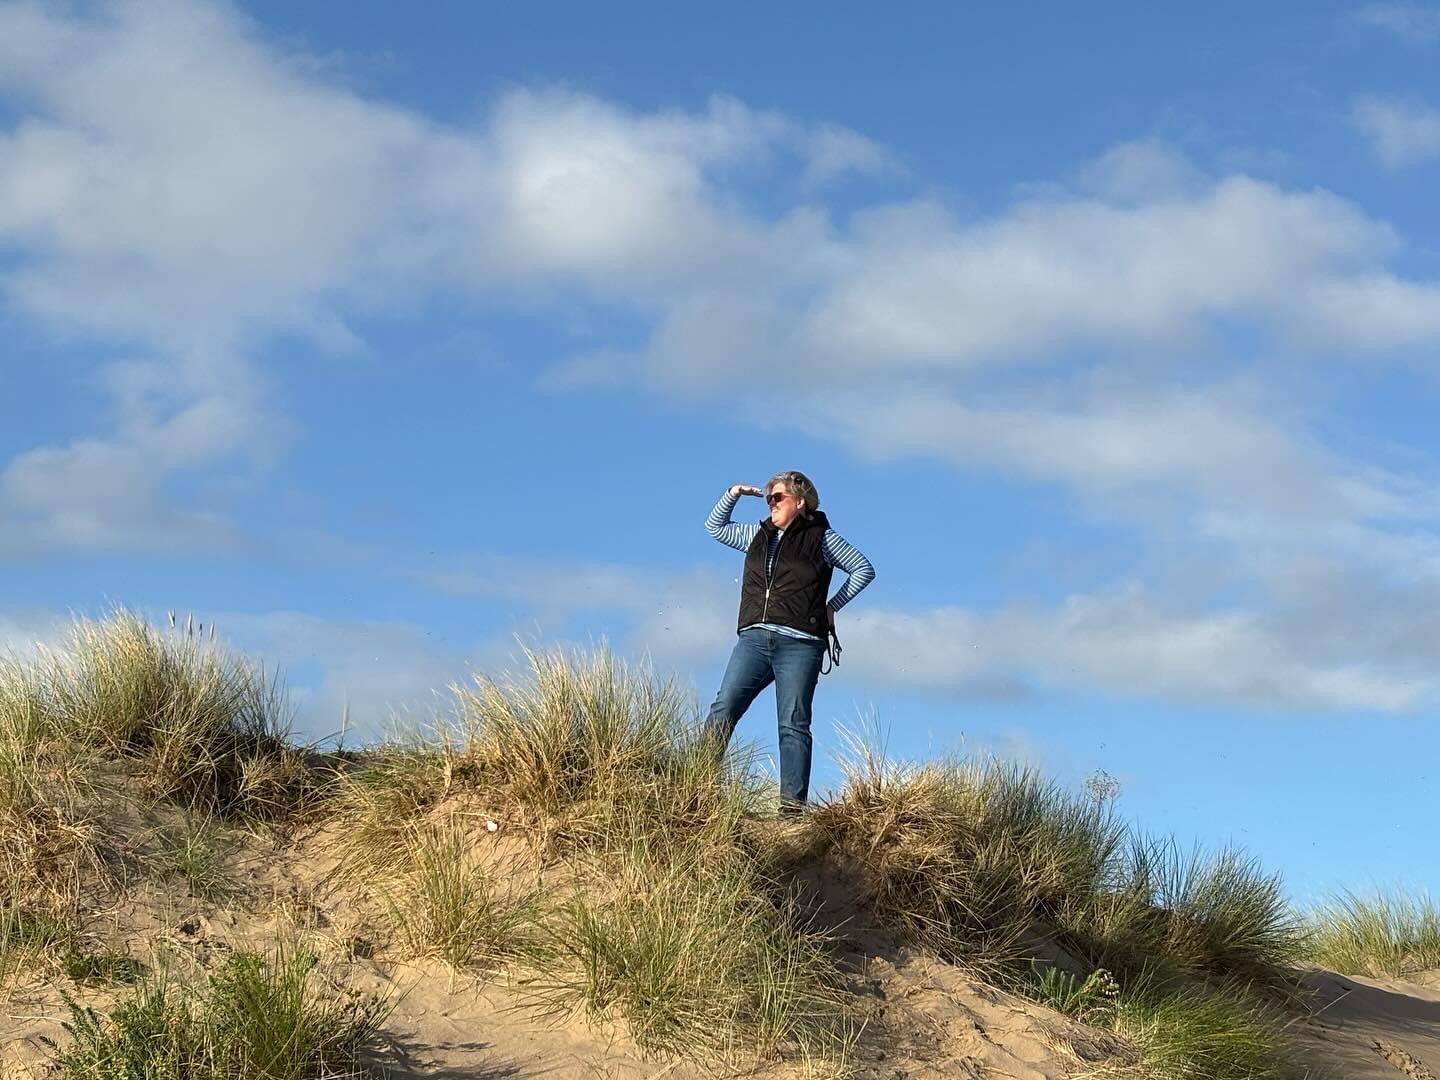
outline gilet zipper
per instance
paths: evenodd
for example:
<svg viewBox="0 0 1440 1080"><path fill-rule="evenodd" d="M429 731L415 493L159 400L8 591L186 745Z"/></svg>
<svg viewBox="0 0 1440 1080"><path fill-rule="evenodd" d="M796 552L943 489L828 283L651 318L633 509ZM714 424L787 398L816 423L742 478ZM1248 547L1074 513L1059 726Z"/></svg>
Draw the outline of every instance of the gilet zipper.
<svg viewBox="0 0 1440 1080"><path fill-rule="evenodd" d="M770 596L774 564L779 554L779 547L783 542L784 534L782 530L777 541L774 557L770 559L767 569L767 582L762 613L761 623L765 622L768 614L768 603Z"/></svg>

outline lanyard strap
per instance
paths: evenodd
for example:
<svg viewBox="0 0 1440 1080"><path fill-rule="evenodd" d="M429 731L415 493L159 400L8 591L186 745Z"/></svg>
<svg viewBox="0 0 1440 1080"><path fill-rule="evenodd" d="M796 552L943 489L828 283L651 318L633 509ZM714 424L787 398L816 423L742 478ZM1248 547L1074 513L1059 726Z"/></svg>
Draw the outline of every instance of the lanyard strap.
<svg viewBox="0 0 1440 1080"><path fill-rule="evenodd" d="M827 674L839 666L842 648L838 635L832 625L829 629L829 640L827 644L826 654L822 657L821 674ZM828 658L831 667L826 668L825 663Z"/></svg>

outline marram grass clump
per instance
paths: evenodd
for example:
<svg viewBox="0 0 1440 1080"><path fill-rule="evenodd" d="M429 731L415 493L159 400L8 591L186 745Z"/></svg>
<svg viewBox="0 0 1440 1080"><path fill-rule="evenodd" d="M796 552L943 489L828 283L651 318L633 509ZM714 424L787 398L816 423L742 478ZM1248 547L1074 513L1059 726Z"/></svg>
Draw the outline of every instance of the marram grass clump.
<svg viewBox="0 0 1440 1080"><path fill-rule="evenodd" d="M836 847L856 867L874 911L911 938L994 979L1030 959L1036 939L1049 939L1093 968L1106 967L1122 979L1141 970L1161 970L1171 977L1225 977L1284 987L1291 981L1290 968L1304 953L1304 929L1285 900L1279 880L1236 852L1192 853L1136 835L1118 819L1109 801L1071 793L1025 767L990 760L947 760L911 765L888 762L869 741L852 737L844 788L815 816Z"/></svg>
<svg viewBox="0 0 1440 1080"><path fill-rule="evenodd" d="M528 653L529 675L496 679L478 675L471 686L452 686L452 710L423 731L413 731L370 754L367 763L344 779L342 799L355 829L348 846L352 865L392 863L402 857L406 839L403 819L431 812L447 798L467 798L520 823L551 852L607 850L618 853L642 834L729 836L761 803L761 790L743 748L720 752L703 738L697 719L674 684L622 663L602 647L592 656Z"/></svg>
<svg viewBox="0 0 1440 1080"><path fill-rule="evenodd" d="M73 745L120 755L142 764L141 779L152 796L217 813L275 821L309 805L323 786L324 775L309 766L305 754L292 743L284 686L257 664L195 631L193 623L160 631L138 615L121 609L103 620L77 619L63 648L40 651L31 692L33 709L44 726Z"/></svg>
<svg viewBox="0 0 1440 1080"><path fill-rule="evenodd" d="M1440 968L1440 906L1428 895L1410 895L1395 890L1367 895L1345 892L1317 906L1310 914L1312 959L1340 973L1376 977L1404 977Z"/></svg>
<svg viewBox="0 0 1440 1080"><path fill-rule="evenodd" d="M545 1012L560 1015L579 1009L597 1023L620 1017L639 1046L649 1051L731 1059L746 1051L767 1056L787 1051L799 1059L838 1067L846 1060L860 1025L824 936L806 926L789 897L776 897L747 860L706 846L692 845L634 850L618 872L609 864L594 867L550 922L550 958L543 970L522 980L528 994Z"/></svg>
<svg viewBox="0 0 1440 1080"><path fill-rule="evenodd" d="M579 1013L602 1025L620 1022L645 1052L710 1060L784 1056L820 1071L843 1071L864 1021L835 945L799 904L806 872L836 873L858 884L863 916L1000 986L1027 994L1111 1034L1118 1068L1138 1077L1288 1076L1268 1001L1283 1001L1308 932L1285 901L1277 878L1237 851L1193 852L1137 834L1119 819L1108 787L1075 794L1028 768L986 759L894 764L857 739L842 790L796 821L766 822L774 797L745 748L718 748L703 739L695 706L671 683L610 656L527 652L528 672L451 687L450 707L428 724L377 746L324 759L292 745L283 684L190 627L157 628L122 610L104 621L78 621L66 647L0 663L0 980L61 961L78 985L145 977L143 971L79 949L98 880L123 891L132 871L182 884L200 901L226 903L225 853L260 821L313 821L337 842L342 883L374 911L382 950L439 959L464 974L508 979L544 1014ZM248 956L230 962L198 997L161 978L106 1016L76 1007L64 1064L72 1076L350 1076L379 1006L323 991L304 960ZM1435 965L1435 908L1352 904L1319 916L1320 958L1345 970L1404 973Z"/></svg>
<svg viewBox="0 0 1440 1080"><path fill-rule="evenodd" d="M44 681L32 666L14 657L0 656L0 916L10 929L0 936L0 981L17 966L4 958L20 937L15 928L26 923L49 923L73 919L84 885L107 875L99 819L100 808L92 780L96 756L88 746L79 746L55 728L44 701Z"/></svg>
<svg viewBox="0 0 1440 1080"><path fill-rule="evenodd" d="M412 955L437 957L456 969L492 974L517 961L544 962L546 957L541 928L544 917L544 890L533 880L522 884L521 875L482 865L477 859L473 842L462 821L454 819L412 825L406 850L407 858L385 893L386 905Z"/></svg>
<svg viewBox="0 0 1440 1080"><path fill-rule="evenodd" d="M161 978L147 984L132 998L117 1003L106 1015L70 1000L71 1018L64 1025L69 1044L51 1043L57 1070L70 1080L127 1080L141 1078L200 1080L337 1080L368 1075L362 1061L388 1011L385 1003L375 996L331 988L314 974L315 956L302 952L282 952L267 956L243 951L234 953L200 991Z"/></svg>
<svg viewBox="0 0 1440 1080"><path fill-rule="evenodd" d="M1124 1077L1139 1080L1300 1080L1313 1074L1295 1062L1284 1040L1284 1022L1272 1008L1239 989L1194 984L1167 989L1140 981L1120 995L1110 1022L1111 1029L1134 1049L1133 1060L1104 1066L1096 1075Z"/></svg>

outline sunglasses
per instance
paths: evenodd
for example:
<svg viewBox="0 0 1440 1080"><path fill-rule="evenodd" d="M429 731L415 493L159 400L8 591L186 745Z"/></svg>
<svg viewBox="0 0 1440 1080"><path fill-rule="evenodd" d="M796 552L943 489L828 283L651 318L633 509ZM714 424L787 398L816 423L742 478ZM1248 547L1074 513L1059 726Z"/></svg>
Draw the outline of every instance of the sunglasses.
<svg viewBox="0 0 1440 1080"><path fill-rule="evenodd" d="M766 497L766 503L772 506L776 505L784 499L788 497L788 493L782 492L774 492Z"/></svg>

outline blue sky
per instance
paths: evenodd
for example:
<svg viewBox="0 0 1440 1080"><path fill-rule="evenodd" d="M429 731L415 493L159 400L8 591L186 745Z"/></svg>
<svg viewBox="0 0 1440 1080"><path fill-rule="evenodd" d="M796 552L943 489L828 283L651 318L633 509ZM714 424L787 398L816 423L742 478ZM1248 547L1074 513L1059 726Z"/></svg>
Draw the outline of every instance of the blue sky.
<svg viewBox="0 0 1440 1080"><path fill-rule="evenodd" d="M435 706L434 688L516 664L517 637L547 647L608 642L711 699L733 639L739 557L706 537L702 521L723 488L799 467L816 479L832 523L876 564L878 580L839 618L845 661L816 694L819 780L833 782L834 723L879 722L901 756L971 748L1023 756L1071 784L1102 768L1121 780L1124 807L1148 828L1211 845L1236 841L1280 871L1302 901L1339 885L1440 888L1440 837L1430 824L1439 750L1440 556L1434 361L1440 340L1440 7L1433 4L936 5L885 11L814 4L426 5L423 16L381 3L241 3L0 4L0 644L52 638L69 612L192 610L231 642L286 669L304 734L333 732L344 707L362 731ZM740 734L774 747L773 696L754 705Z"/></svg>

